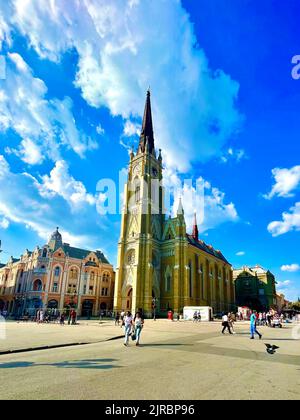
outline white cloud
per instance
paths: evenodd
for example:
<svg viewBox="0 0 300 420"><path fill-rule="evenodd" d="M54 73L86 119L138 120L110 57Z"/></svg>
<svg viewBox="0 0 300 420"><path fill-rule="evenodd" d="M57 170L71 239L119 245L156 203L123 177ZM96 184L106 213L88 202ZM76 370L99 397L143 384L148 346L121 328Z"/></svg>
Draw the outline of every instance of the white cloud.
<svg viewBox="0 0 300 420"><path fill-rule="evenodd" d="M229 148L221 157L221 162L226 163L231 160L233 160L237 162L239 162L244 159L247 159L247 156L245 150L241 149L237 149Z"/></svg>
<svg viewBox="0 0 300 420"><path fill-rule="evenodd" d="M20 153L22 157L22 160L27 163L32 165L40 163L43 161L43 155L42 157L41 147L39 146L30 139L26 138L22 140L21 145Z"/></svg>
<svg viewBox="0 0 300 420"><path fill-rule="evenodd" d="M101 136L105 134L105 130L104 129L101 125L100 123L96 128L96 132L100 135L101 135Z"/></svg>
<svg viewBox="0 0 300 420"><path fill-rule="evenodd" d="M171 189L174 200L171 203L171 213L175 216L177 212L180 196L182 201L187 228L188 232L192 230L195 210L196 212L199 232L203 233L209 229L213 229L222 224L228 222L236 222L240 220L236 209L234 203L226 203L225 194L217 188L213 187L211 184L200 177L196 181L196 183L192 183L192 180L182 180L178 173L166 168L164 175L164 184L166 190ZM168 203L165 204L168 208Z"/></svg>
<svg viewBox="0 0 300 420"><path fill-rule="evenodd" d="M141 124L139 124L130 120L126 120L125 125L124 123L124 128L123 132L124 136L129 137L140 135L141 131Z"/></svg>
<svg viewBox="0 0 300 420"><path fill-rule="evenodd" d="M46 175L42 176L42 184L37 184L40 194L44 197L51 197L58 195L62 197L70 204L72 209L78 209L87 203L87 204L91 205L95 205L96 201L95 197L91 194L87 193L86 189L82 182L75 180L69 173L69 168L66 162L61 160L61 161L56 162L55 166L51 172L50 171L50 176Z"/></svg>
<svg viewBox="0 0 300 420"><path fill-rule="evenodd" d="M0 180L5 178L5 177L9 172L9 166L7 162L4 157L5 156L0 155Z"/></svg>
<svg viewBox="0 0 300 420"><path fill-rule="evenodd" d="M28 138L26 138L22 140L18 149L15 149L8 147L5 148L5 152L8 154L14 154L22 159L22 160L30 165L40 164L44 161L44 156L42 154L41 147Z"/></svg>
<svg viewBox="0 0 300 420"><path fill-rule="evenodd" d="M46 241L56 226L60 226L65 241L69 242L75 246L87 247L93 249L100 248L110 242L110 238L107 238L106 227L107 221L105 217L97 215L96 206L96 198L87 192L83 184L75 179L69 174L67 166L59 161L49 176L42 176L42 182L27 173L13 173L4 157L0 155L0 180L1 184L0 209L0 216L9 222L25 226L37 233L41 239ZM105 237L105 243L100 240ZM6 182L1 182L3 178Z"/></svg>
<svg viewBox="0 0 300 420"><path fill-rule="evenodd" d="M8 229L8 228L10 225L9 221L5 218L1 218L3 219L0 219L0 228L3 229Z"/></svg>
<svg viewBox="0 0 300 420"><path fill-rule="evenodd" d="M244 251L240 251L236 253L236 256L244 256L245 254L245 252Z"/></svg>
<svg viewBox="0 0 300 420"><path fill-rule="evenodd" d="M6 149L16 154L25 162L31 165L41 163L45 157L57 160L60 156L60 148L65 147L74 150L79 156L84 157L86 151L97 147L96 143L78 130L72 111L72 100L67 97L62 100L54 99L47 99L47 87L41 79L34 77L33 72L21 56L15 53L9 53L6 58L6 81L0 85L0 132L5 133L10 129L20 136L20 146L16 149Z"/></svg>
<svg viewBox="0 0 300 420"><path fill-rule="evenodd" d="M284 212L282 215L282 221L275 221L271 222L268 226L268 230L274 237L287 233L291 231L299 231L300 229L300 202L297 202L294 207L291 207L289 212Z"/></svg>
<svg viewBox="0 0 300 420"><path fill-rule="evenodd" d="M295 263L294 264L286 265L281 266L281 271L288 272L296 272L300 270L300 265Z"/></svg>
<svg viewBox="0 0 300 420"><path fill-rule="evenodd" d="M287 280L283 281L278 281L276 287L279 289L285 289L289 286L291 285L291 281Z"/></svg>
<svg viewBox="0 0 300 420"><path fill-rule="evenodd" d="M146 88L151 85L153 92L153 108L157 145L168 152L165 163L182 171L190 169L192 162L198 160L204 161L215 155L221 155L221 149L240 124L241 118L235 106L240 85L219 69L215 71L211 69L204 51L198 46L193 27L188 15L179 1L148 0L138 1L117 0L111 3L106 0L76 0L72 2L50 1L47 8L40 0L11 0L1 7L7 22L22 33L41 58L45 58L58 62L66 51L73 48L77 51L79 59L75 84L82 92L83 98L92 106L97 107L104 106L108 107L112 115L120 115L125 119L142 115Z"/></svg>
<svg viewBox="0 0 300 420"><path fill-rule="evenodd" d="M294 192L300 185L300 166L295 166L290 169L282 168L275 168L272 170L272 174L275 180L275 183L272 188L271 192L263 196L267 199L271 199L275 196L287 198L295 196Z"/></svg>

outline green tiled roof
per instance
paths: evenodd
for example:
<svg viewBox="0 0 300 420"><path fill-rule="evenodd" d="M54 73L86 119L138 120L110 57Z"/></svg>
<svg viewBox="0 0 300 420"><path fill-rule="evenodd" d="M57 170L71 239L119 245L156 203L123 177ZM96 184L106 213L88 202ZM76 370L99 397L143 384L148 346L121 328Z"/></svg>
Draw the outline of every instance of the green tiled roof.
<svg viewBox="0 0 300 420"><path fill-rule="evenodd" d="M103 262L104 263L110 264L109 262L101 251L97 250L96 253L97 256L99 260Z"/></svg>
<svg viewBox="0 0 300 420"><path fill-rule="evenodd" d="M77 259L85 259L92 251L96 254L98 259L103 263L110 264L109 262L101 251L93 251L72 247L68 244L64 244L63 247L64 252L69 255L69 257Z"/></svg>
<svg viewBox="0 0 300 420"><path fill-rule="evenodd" d="M0 268L6 267L5 266L5 264L1 264L0 262Z"/></svg>

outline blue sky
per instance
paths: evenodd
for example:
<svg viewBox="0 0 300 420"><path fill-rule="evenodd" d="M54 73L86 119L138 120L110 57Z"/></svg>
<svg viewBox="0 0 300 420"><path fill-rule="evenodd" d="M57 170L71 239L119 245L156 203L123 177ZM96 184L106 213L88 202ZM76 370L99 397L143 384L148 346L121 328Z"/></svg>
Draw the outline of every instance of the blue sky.
<svg viewBox="0 0 300 420"><path fill-rule="evenodd" d="M6 61L6 78L0 82L0 236L3 246L2 263L12 254L16 256L38 244L42 245L56 226L60 226L65 241L78 246L102 249L115 264L120 221L120 215L101 216L96 208L101 196L96 191L97 181L104 178L118 179L119 173L128 163L128 147L136 144L147 88L151 85L156 144L163 149L166 183L170 185L186 178L196 180L200 177L206 181L204 220L200 227L202 238L222 251L234 266L259 264L275 273L281 290L291 299L296 299L300 293L300 268L299 245L300 223L300 171L298 129L300 94L300 81L291 78L292 57L300 54L299 40L300 30L296 17L300 11L298 1L199 0L167 1L116 0L108 3L103 0L63 1L49 0L46 8L38 1L10 0L0 6L0 54ZM184 204L188 225L192 219L193 208L187 199Z"/></svg>

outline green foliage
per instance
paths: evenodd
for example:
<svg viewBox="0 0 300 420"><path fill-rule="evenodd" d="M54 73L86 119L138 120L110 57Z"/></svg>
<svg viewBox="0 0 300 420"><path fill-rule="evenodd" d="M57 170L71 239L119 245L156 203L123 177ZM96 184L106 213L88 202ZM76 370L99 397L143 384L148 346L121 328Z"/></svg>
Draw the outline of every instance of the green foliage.
<svg viewBox="0 0 300 420"><path fill-rule="evenodd" d="M298 310L300 311L300 303L299 298L297 302L293 302L291 305L291 309Z"/></svg>

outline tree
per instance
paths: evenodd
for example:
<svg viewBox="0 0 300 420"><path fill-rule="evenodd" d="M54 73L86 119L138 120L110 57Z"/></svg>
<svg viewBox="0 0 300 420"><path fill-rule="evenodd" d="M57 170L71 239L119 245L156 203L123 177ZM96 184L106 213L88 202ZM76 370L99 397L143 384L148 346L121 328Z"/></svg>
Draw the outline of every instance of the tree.
<svg viewBox="0 0 300 420"><path fill-rule="evenodd" d="M291 306L291 308L295 310L300 311L300 301L299 298L297 302L293 302Z"/></svg>

